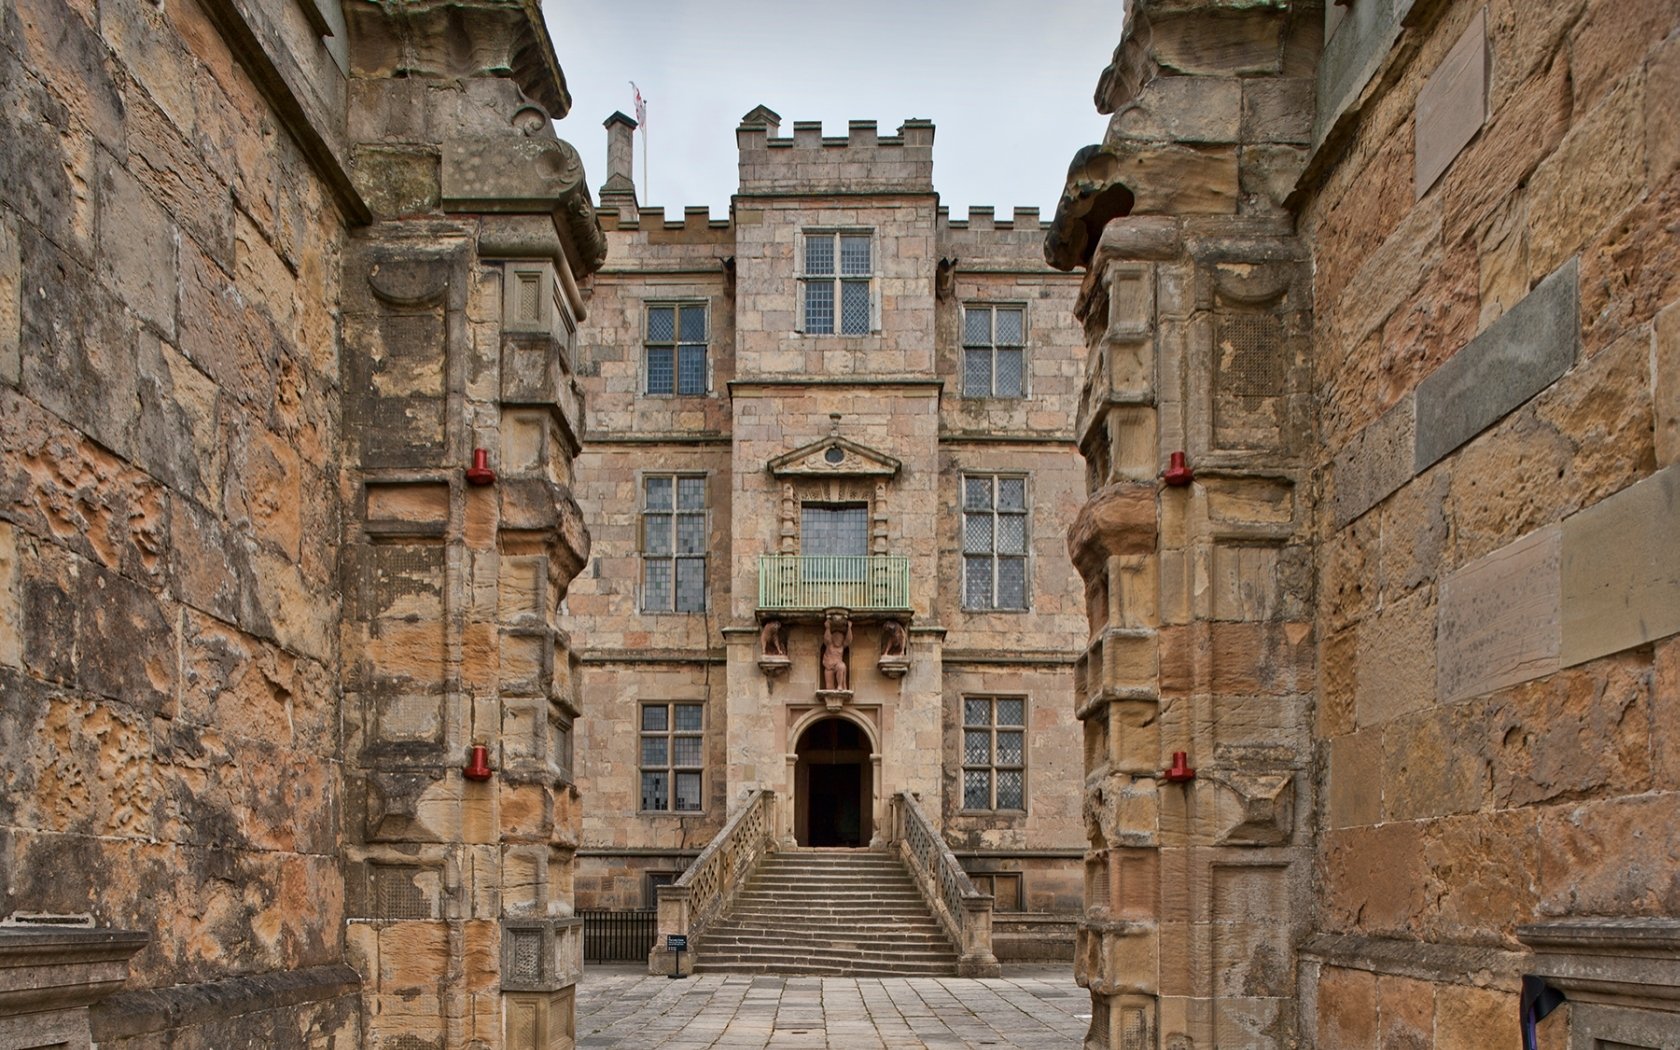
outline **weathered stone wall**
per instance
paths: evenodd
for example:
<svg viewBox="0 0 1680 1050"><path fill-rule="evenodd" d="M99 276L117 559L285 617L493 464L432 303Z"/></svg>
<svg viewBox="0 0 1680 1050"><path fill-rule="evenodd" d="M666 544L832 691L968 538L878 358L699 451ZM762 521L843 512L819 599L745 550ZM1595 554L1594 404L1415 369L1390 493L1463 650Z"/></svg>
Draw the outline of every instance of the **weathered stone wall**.
<svg viewBox="0 0 1680 1050"><path fill-rule="evenodd" d="M554 136L550 117L565 114L563 80L528 57L552 52L542 23L527 7L489 3L462 24L445 9L352 8L353 173L375 213L347 253L344 295L346 466L341 492L348 519L343 555L346 749L353 787L345 818L350 958L361 974L368 1035L382 1045L567 1050L575 1044L572 995L582 966L581 921L573 914L573 860L581 832L581 798L575 783L575 723L582 713L578 661L562 611L571 581L587 564L591 541L572 491L582 418L575 372L576 333L586 314L578 282L599 267L605 248L574 149Z"/></svg>
<svg viewBox="0 0 1680 1050"><path fill-rule="evenodd" d="M330 181L299 144L307 137L342 138L344 78L334 55L291 4L258 11L227 4L88 4L23 0L0 15L0 557L0 916L77 915L150 934L127 987L93 1029L101 1046L155 1045L173 1027L179 1040L283 1047L360 1045L360 1018L343 949L344 896L338 848L344 788L340 759L336 464L340 461L338 294L346 217ZM226 35L230 18L260 35L287 76L262 80ZM305 122L276 112L275 93L296 92Z"/></svg>
<svg viewBox="0 0 1680 1050"><path fill-rule="evenodd" d="M1076 670L1075 707L1084 725L1086 884L1076 972L1093 993L1091 1048L1287 1047L1298 1041L1295 946L1305 926L1312 796L1306 726L1314 681L1311 557L1310 271L1284 199L1305 159L1311 114L1307 93L1322 15L1281 4L1133 3L1123 39L1097 89L1098 110L1113 114L1105 141L1078 154L1045 247L1053 265L1088 269L1078 309L1088 348L1077 435L1087 463L1088 498L1068 534L1068 549L1084 580L1090 643ZM1185 754L1184 775L1168 775L1176 752Z"/></svg>
<svg viewBox="0 0 1680 1050"><path fill-rule="evenodd" d="M1307 1045L1349 1047L1515 1045L1520 974L1541 973L1576 1001L1542 1028L1543 1045L1663 1045L1674 1029L1672 974L1651 962L1672 945L1675 787L1664 753L1680 607L1675 450L1674 281L1676 13L1670 3L1416 3L1336 5L1131 4L1126 35L1098 89L1098 108L1116 112L1106 143L1079 155L1045 249L1053 261L1088 266L1086 318L1098 441L1082 429L1094 496L1070 537L1103 642L1081 677L1081 702L1114 685L1107 733L1087 722L1087 770L1133 766L1134 780L1093 798L1089 810L1116 858L1088 889L1088 931L1133 946L1081 962L1097 996L1091 1046ZM1311 895L1295 849L1286 893L1257 885L1265 864L1214 873L1211 896L1152 835L1152 762L1174 719L1148 717L1155 694L1192 700L1191 762L1210 743L1224 785L1257 787L1256 763L1294 769L1295 843L1312 845ZM1242 339L1261 331L1223 317L1271 283L1283 290L1276 331L1289 346L1286 403L1257 401ZM1300 1000L1299 1028L1225 1029L1259 985ZM1182 446L1196 475L1187 514L1136 481ZM1162 917L1178 906L1211 918L1212 983L1199 945L1181 962ZM1212 989L1177 1030L1168 985ZM1221 448L1264 452L1278 470L1229 472ZM1160 806L1159 842L1197 822L1195 788L1184 816ZM1152 1025L1139 978L1159 972L1161 1027ZM1246 905L1221 921L1219 899L1247 880ZM1201 276L1173 264L1181 253L1215 263ZM1251 791L1238 832L1252 836L1259 797ZM1198 419L1196 388L1213 387L1212 415ZM1201 551L1181 570L1165 555L1177 547ZM1264 825L1287 828L1280 792ZM1195 702L1206 681L1216 701L1205 715ZM1197 540L1198 501L1211 529Z"/></svg>
<svg viewBox="0 0 1680 1050"><path fill-rule="evenodd" d="M76 916L150 933L128 990L95 1010L90 1036L103 1045L568 1047L580 937L569 911L579 803L570 775L576 673L557 609L589 546L570 488L579 411L569 363L585 278L604 250L575 154L551 130L570 103L541 18L530 5L247 4L244 0L95 5L36 0L7 7L0 25L0 88L7 102L0 201L0 487L0 740L7 801L0 808L0 916ZM464 784L469 742L488 745L492 783ZM473 450L488 453L496 487L469 486Z"/></svg>
<svg viewBox="0 0 1680 1050"><path fill-rule="evenodd" d="M1302 224L1316 257L1314 353L1322 414L1319 620L1324 674L1317 701L1317 770L1324 787L1310 975L1319 1046L1478 1046L1514 1025L1519 973L1542 967L1525 949L1523 926L1566 918L1672 916L1680 842L1672 833L1680 810L1666 729L1677 695L1675 630L1680 630L1675 453L1675 256L1680 187L1673 144L1680 19L1671 3L1573 1L1559 4L1418 4L1384 34L1344 21L1326 43L1326 77L1362 63L1379 67L1368 82L1346 73L1348 106L1336 113L1320 79L1321 148L1303 188Z"/></svg>

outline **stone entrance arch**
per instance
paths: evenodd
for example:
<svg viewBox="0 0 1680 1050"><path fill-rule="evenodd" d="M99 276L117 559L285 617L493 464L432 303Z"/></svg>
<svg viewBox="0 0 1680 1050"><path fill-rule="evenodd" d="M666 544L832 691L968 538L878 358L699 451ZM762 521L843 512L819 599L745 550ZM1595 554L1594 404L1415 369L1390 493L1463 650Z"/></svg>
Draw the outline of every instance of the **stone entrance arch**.
<svg viewBox="0 0 1680 1050"><path fill-rule="evenodd" d="M794 834L798 846L861 848L869 844L874 833L874 809L876 757L870 732L858 722L843 715L833 715L810 722L798 736L794 751Z"/></svg>

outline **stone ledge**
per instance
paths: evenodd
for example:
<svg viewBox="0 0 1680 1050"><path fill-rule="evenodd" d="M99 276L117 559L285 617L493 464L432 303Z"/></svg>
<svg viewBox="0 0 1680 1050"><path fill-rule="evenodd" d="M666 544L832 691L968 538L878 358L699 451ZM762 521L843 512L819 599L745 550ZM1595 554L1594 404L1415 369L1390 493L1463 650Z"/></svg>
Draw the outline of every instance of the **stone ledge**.
<svg viewBox="0 0 1680 1050"><path fill-rule="evenodd" d="M1492 947L1433 943L1349 934L1319 934L1309 938L1300 948L1302 958L1328 966L1367 971L1378 974L1402 976L1428 981L1503 987L1515 985L1529 958L1525 954Z"/></svg>
<svg viewBox="0 0 1680 1050"><path fill-rule="evenodd" d="M128 977L128 960L151 940L148 933L135 931L41 926L0 926L0 1012L7 1015L82 1008L117 990Z"/></svg>
<svg viewBox="0 0 1680 1050"><path fill-rule="evenodd" d="M1516 931L1520 940L1536 951L1531 970L1562 991L1571 1001L1627 1006L1680 1012L1680 918L1594 918L1568 919L1522 926Z"/></svg>
<svg viewBox="0 0 1680 1050"><path fill-rule="evenodd" d="M286 972L255 975L162 989L127 992L112 997L91 1011L92 1030L96 1042L103 1043L191 1025L203 1025L251 1013L357 995L361 987L361 976L348 965L339 964Z"/></svg>

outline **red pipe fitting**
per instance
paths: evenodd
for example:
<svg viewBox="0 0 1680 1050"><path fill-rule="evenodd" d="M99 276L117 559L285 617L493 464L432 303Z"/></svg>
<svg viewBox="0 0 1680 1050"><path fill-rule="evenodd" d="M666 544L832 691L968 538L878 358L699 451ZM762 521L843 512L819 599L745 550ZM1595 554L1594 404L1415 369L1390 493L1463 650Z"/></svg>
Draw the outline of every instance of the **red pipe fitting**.
<svg viewBox="0 0 1680 1050"><path fill-rule="evenodd" d="M1174 751L1171 766L1163 772L1162 776L1168 783L1185 783L1196 778L1196 770L1188 766L1187 759L1187 751Z"/></svg>
<svg viewBox="0 0 1680 1050"><path fill-rule="evenodd" d="M1185 451L1175 451L1170 454L1169 466L1162 472L1162 477L1167 485L1173 487L1182 487L1190 485L1194 479L1193 471L1187 465Z"/></svg>
<svg viewBox="0 0 1680 1050"><path fill-rule="evenodd" d="M462 771L465 778L474 781L486 781L492 778L493 771L488 762L488 747L483 744L475 744L470 747L469 761Z"/></svg>
<svg viewBox="0 0 1680 1050"><path fill-rule="evenodd" d="M471 484L477 486L487 486L493 484L496 480L496 475L494 471L488 464L488 451L483 448L474 448L473 453L473 465L466 470L466 480Z"/></svg>

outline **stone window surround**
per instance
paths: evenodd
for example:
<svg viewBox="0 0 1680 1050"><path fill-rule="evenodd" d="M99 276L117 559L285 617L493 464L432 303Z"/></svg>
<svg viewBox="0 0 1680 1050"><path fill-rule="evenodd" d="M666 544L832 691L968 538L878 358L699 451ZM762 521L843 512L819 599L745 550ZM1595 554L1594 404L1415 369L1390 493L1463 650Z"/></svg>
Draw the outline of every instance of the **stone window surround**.
<svg viewBox="0 0 1680 1050"><path fill-rule="evenodd" d="M881 305L879 271L880 245L875 228L862 226L820 225L800 229L794 244L797 293L795 297L795 333L802 336L821 338L843 337L856 338L877 335L881 329ZM869 291L870 321L868 332L842 333L842 293L839 287L848 276L853 280L866 281ZM813 281L827 281L835 285L836 293L833 299L833 331L820 333L807 331L806 306L806 285ZM838 240L842 235L867 235L870 243L870 269L867 275L843 275ZM834 273L811 275L806 273L807 239L813 237L830 237L836 241Z"/></svg>
<svg viewBox="0 0 1680 1050"><path fill-rule="evenodd" d="M636 397L669 399L693 397L712 397L717 393L713 380L714 359L711 353L711 299L703 296L671 296L642 300L640 327L642 349ZM678 347L682 345L695 345L681 340L680 311L683 307L696 307L703 309L705 329L703 343L705 358L704 390L698 393L680 393L680 365ZM672 388L670 392L651 392L648 388L650 376L648 353L652 345L668 345L672 350ZM670 308L677 312L673 317L673 338L667 343L655 344L650 338L650 325L651 311L656 308Z"/></svg>
<svg viewBox="0 0 1680 1050"><path fill-rule="evenodd" d="M959 698L962 732L958 745L961 773L958 785L961 814L1023 814L1027 812L1030 784L1028 773L1029 743L1027 728L1030 717L1030 698L1024 694L980 694L962 693ZM1021 778L1021 805L1017 807L1000 807L996 804L997 788L997 773L1001 771L1019 771ZM967 773L971 770L988 770L988 794L992 804L986 807L967 806ZM1019 764L1012 763L1002 764L998 761L997 739L999 731L1017 730L1021 733L1021 752ZM983 729L990 733L987 763L969 763L966 752L966 733ZM1000 701L1019 701L1021 705L1021 719L1019 724L997 722L997 709ZM983 700L987 705L988 723L971 722L968 716L969 703Z"/></svg>
<svg viewBox="0 0 1680 1050"><path fill-rule="evenodd" d="M1034 564L1031 551L1032 521L1032 487L1029 473L1014 471L963 470L959 475L957 498L958 520L957 550L960 561L958 582L960 606L963 612L973 614L1017 614L1031 612L1032 606ZM1023 553L1018 556L1023 564L1023 600L1019 607L997 606L997 582L996 567L999 557L996 547L996 481L1007 478L1023 480L1023 508L1019 515L1023 520ZM990 478L993 484L993 547L989 559L993 564L992 598L993 604L984 606L970 604L967 589L967 562L971 555L966 552L966 531L969 512L966 508L966 486L971 478Z"/></svg>
<svg viewBox="0 0 1680 1050"><path fill-rule="evenodd" d="M702 615L709 611L710 591L707 576L710 569L709 549L711 532L710 475L705 471L670 471L657 470L639 472L637 476L638 510L637 552L639 564L636 584L638 611L645 615ZM706 549L697 554L678 554L676 541L676 520L679 514L693 514L692 510L682 511L677 508L678 478L700 478L703 483L701 517L702 534L706 539ZM701 606L696 609L677 609L677 560L690 557L700 561ZM646 584L649 558L671 564L670 594L671 608L649 608ZM668 513L672 519L670 552L659 554L649 554L647 520L650 514ZM668 512L650 511L647 502L647 483L649 479L662 477L672 479L672 509Z"/></svg>
<svg viewBox="0 0 1680 1050"><path fill-rule="evenodd" d="M704 815L706 808L705 744L706 702L698 699L644 700L637 703L636 768L637 812L643 815L684 817ZM644 805L643 776L652 771L666 774L666 808L649 808ZM677 809L677 775L693 773L698 777L697 805L690 809ZM700 759L698 764L678 763L675 742L680 738L699 739ZM663 764L644 765L643 740L662 738L665 742L665 760ZM698 709L700 720L699 728L682 728L677 725L676 714L678 708ZM664 709L664 730L646 728L646 711L654 708Z"/></svg>
<svg viewBox="0 0 1680 1050"><path fill-rule="evenodd" d="M958 320L959 356L957 363L957 385L959 396L967 400L1000 399L1011 401L1027 400L1031 395L1029 342L1031 329L1030 304L1027 300L992 300L970 299L961 303ZM996 352L998 348L995 335L995 311L1001 309L1019 309L1022 316L1019 348L1022 358L1019 394L996 394ZM966 389L966 362L969 349L980 349L978 344L970 346L967 339L967 313L972 308L994 311L992 342L986 345L993 353L991 393L970 395Z"/></svg>

